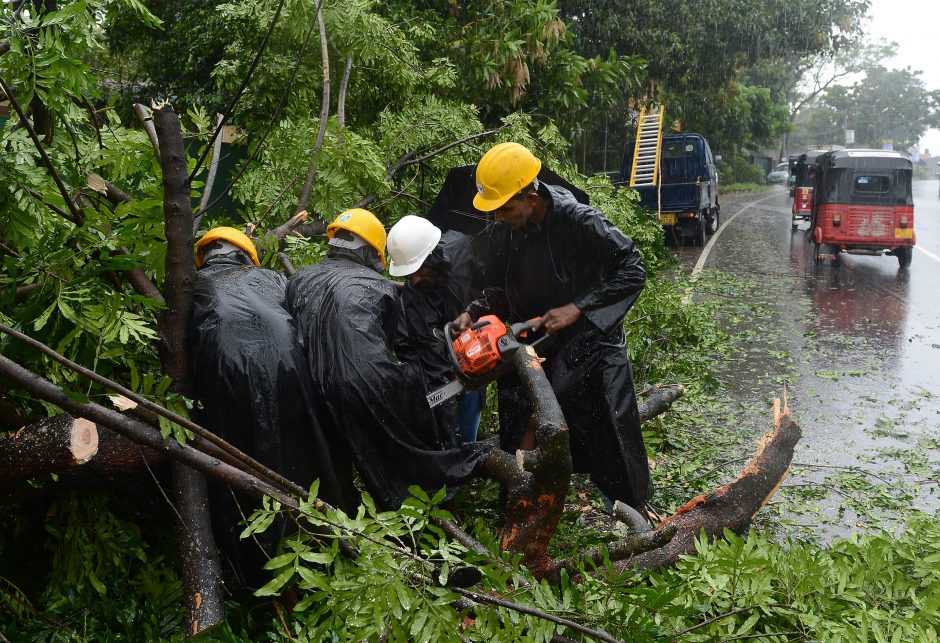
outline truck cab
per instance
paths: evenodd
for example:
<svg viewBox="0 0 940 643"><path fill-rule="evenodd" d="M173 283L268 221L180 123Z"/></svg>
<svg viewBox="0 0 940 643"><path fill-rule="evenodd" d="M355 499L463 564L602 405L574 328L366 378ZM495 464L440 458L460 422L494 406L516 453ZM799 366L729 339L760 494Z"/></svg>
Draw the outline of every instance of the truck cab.
<svg viewBox="0 0 940 643"><path fill-rule="evenodd" d="M706 237L718 230L720 215L720 206L718 200L718 178L715 166L716 160L707 141L702 135L694 133L663 135L659 163L660 185L637 185L633 187L639 193L642 205L659 212L661 223L665 230L667 241L690 242L704 247ZM628 141L624 152L621 176L627 183L631 174L635 141Z"/></svg>

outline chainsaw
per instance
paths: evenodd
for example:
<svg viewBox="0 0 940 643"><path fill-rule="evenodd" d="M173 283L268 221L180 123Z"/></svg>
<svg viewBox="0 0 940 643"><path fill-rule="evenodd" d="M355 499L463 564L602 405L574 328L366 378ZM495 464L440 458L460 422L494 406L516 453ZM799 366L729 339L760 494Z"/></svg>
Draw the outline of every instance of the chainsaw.
<svg viewBox="0 0 940 643"><path fill-rule="evenodd" d="M482 388L513 368L508 358L523 345L519 341L527 338L540 318L512 324L509 328L495 315L488 315L483 317L453 339L453 321L445 324L442 335L448 357L456 377L453 381L427 394L428 404L433 408L461 393ZM531 344L535 348L548 344L553 335L546 334Z"/></svg>

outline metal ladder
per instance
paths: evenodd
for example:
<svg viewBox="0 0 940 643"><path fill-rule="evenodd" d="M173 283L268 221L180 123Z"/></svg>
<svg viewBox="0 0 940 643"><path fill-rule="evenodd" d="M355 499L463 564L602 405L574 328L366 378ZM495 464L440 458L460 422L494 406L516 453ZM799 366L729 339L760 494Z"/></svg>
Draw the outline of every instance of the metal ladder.
<svg viewBox="0 0 940 643"><path fill-rule="evenodd" d="M658 184L662 134L662 127L664 111L662 105L654 105L648 109L643 106L639 115L636 140L630 177L630 186Z"/></svg>

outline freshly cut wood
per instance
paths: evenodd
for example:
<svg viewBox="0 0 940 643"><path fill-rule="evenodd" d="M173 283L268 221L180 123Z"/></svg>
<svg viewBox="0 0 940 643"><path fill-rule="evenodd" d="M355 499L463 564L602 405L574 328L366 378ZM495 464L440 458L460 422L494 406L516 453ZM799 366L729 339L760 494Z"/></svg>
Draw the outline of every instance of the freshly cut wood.
<svg viewBox="0 0 940 643"><path fill-rule="evenodd" d="M83 418L76 418L68 414L61 414L22 428L0 438L0 502L17 502L57 490L106 485L116 479L126 480L129 475L145 471L145 465L153 469L168 461L166 455L127 439L105 427Z"/></svg>
<svg viewBox="0 0 940 643"><path fill-rule="evenodd" d="M572 469L568 429L559 404L534 350L527 346L516 351L513 358L517 373L526 387L534 408L534 418L536 425L536 448L531 458L525 458L522 466L516 461L517 469L510 484L506 485L505 523L501 531L501 548L522 555L523 563L539 578L548 576L555 568L555 562L548 552L548 546L556 530L564 508L564 501L569 488ZM506 463L511 471L512 463Z"/></svg>
<svg viewBox="0 0 940 643"><path fill-rule="evenodd" d="M82 418L74 418L68 415L59 415L7 434L0 439L0 484L6 485L32 478L47 477L52 473L57 474L86 463L98 453L99 436L96 424Z"/></svg>
<svg viewBox="0 0 940 643"><path fill-rule="evenodd" d="M748 528L757 512L769 501L789 474L794 448L802 435L801 429L790 417L788 408L781 409L780 399L775 402L773 430L761 439L757 451L743 471L730 483L693 499L681 507L657 527L657 532L668 526L676 527L676 536L663 547L643 553L617 564L619 570L667 567L676 563L681 555L693 553L695 540L703 530L708 538L720 538L725 528L739 534Z"/></svg>

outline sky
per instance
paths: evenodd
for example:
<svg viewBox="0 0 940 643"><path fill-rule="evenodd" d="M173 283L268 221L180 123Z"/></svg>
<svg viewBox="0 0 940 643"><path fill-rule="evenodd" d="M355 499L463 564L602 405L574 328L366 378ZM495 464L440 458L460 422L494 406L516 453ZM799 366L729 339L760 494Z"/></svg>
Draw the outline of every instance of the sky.
<svg viewBox="0 0 940 643"><path fill-rule="evenodd" d="M892 68L910 67L923 72L921 76L928 90L940 89L940 0L872 0L869 11L870 21L868 28L869 38L873 40L883 39L898 43L898 53L895 58L884 62L885 66ZM921 140L921 151L928 147L933 155L940 155L940 130L932 129L927 132Z"/></svg>

